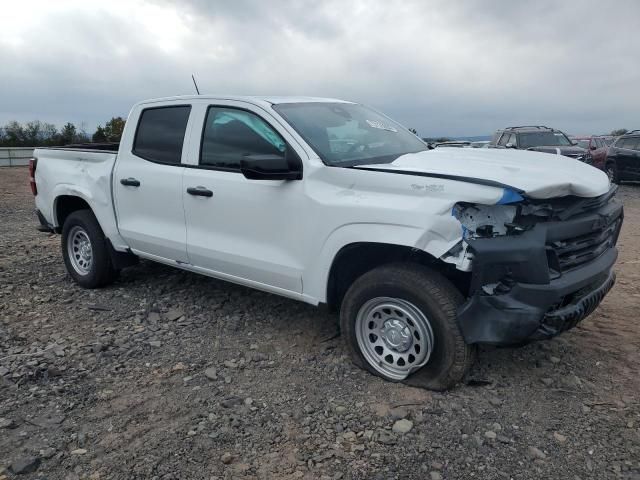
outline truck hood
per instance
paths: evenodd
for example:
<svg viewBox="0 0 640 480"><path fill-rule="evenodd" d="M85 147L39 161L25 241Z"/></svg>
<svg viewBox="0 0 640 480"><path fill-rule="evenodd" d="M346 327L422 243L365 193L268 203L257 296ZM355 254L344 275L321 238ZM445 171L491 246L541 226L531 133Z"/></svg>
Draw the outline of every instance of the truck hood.
<svg viewBox="0 0 640 480"><path fill-rule="evenodd" d="M565 156L528 151L492 149L465 149L451 148L429 150L403 155L391 163L381 164L360 165L354 168L370 170L377 170L395 174L426 176L513 188L531 198L542 199L573 195L583 197L595 197L607 193L609 189L609 181L605 173L589 165Z"/></svg>

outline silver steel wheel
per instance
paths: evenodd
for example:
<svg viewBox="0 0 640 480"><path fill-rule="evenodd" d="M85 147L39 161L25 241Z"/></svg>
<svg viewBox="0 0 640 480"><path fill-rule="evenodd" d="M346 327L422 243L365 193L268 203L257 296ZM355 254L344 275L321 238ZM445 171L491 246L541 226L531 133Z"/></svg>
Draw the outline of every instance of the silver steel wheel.
<svg viewBox="0 0 640 480"><path fill-rule="evenodd" d="M366 302L360 309L356 317L355 330L358 345L366 361L381 374L393 380L403 380L411 373L423 366L428 362L434 346L434 338L432 329L429 321L422 311L410 302L398 298L378 297Z"/></svg>
<svg viewBox="0 0 640 480"><path fill-rule="evenodd" d="M67 250L70 262L76 272L81 275L88 275L91 270L93 258L93 253L90 239L86 231L82 227L75 225L69 232L67 243Z"/></svg>

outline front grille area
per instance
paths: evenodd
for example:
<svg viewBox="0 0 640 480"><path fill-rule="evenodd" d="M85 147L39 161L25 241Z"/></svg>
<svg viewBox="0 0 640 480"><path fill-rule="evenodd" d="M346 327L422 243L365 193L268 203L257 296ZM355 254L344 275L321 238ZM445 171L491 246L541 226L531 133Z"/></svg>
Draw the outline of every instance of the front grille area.
<svg viewBox="0 0 640 480"><path fill-rule="evenodd" d="M623 220L619 217L609 224L585 234L549 243L548 248L554 252L556 261L552 267L556 267L561 273L589 262L597 258L609 248L614 247Z"/></svg>

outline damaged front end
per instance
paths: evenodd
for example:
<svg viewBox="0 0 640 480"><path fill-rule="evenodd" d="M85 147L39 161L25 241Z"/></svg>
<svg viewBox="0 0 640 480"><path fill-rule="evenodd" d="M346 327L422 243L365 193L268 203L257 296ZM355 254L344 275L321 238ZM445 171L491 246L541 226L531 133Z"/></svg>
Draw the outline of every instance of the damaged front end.
<svg viewBox="0 0 640 480"><path fill-rule="evenodd" d="M621 203L615 199L615 186L607 194L593 198L567 197L541 201L528 199L506 188L502 200L495 205L456 204L451 214L461 223L462 237L461 242L443 257L444 261L455 265L458 270L470 272L470 286L467 300L458 310L458 322L467 343L483 343L499 345L511 345L552 337L573 327L592 312L612 287L616 277L612 269L617 257L616 243L622 223L623 211Z"/></svg>

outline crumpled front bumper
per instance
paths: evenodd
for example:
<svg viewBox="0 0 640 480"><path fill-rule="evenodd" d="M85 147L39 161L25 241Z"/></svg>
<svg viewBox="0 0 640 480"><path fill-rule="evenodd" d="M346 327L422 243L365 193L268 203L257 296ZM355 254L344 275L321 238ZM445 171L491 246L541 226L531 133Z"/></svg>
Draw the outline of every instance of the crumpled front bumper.
<svg viewBox="0 0 640 480"><path fill-rule="evenodd" d="M622 205L614 203L597 212L574 219L538 225L522 235L480 239L469 244L475 256L471 284L471 295L458 311L458 323L466 342L472 344L515 345L553 337L573 327L593 312L615 283L613 267L618 255L615 245L622 222ZM607 214L606 220L615 230L604 251L588 262L559 271L554 263L553 251L549 245L561 238L571 235L578 236L594 228L594 222L603 217L603 212Z"/></svg>

